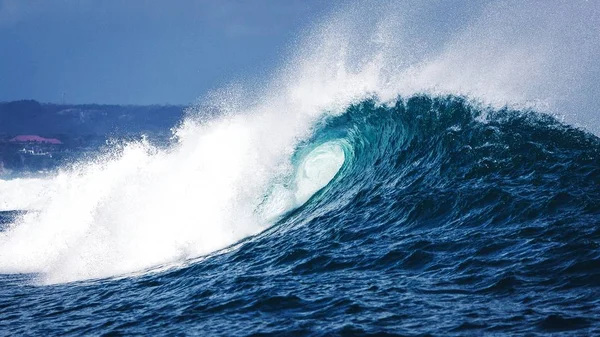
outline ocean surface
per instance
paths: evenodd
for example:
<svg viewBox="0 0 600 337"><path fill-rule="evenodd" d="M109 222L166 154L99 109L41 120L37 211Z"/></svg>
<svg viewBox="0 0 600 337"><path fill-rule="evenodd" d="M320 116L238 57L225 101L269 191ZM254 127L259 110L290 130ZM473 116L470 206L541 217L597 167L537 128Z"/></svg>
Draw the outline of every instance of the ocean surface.
<svg viewBox="0 0 600 337"><path fill-rule="evenodd" d="M119 131L151 130L146 134L87 146L85 154L62 148L65 160L32 176L11 165L11 176L0 176L0 336L68 335L383 336L600 336L600 141L599 98L600 8L595 2L556 1L532 2L506 1L457 6L419 1L357 3L333 13L310 27L282 57L282 65L260 81L232 85L206 94L177 119L168 115L169 127L152 129L145 125L142 110ZM108 128L114 124L91 112L86 116ZM14 116L13 124L26 131L28 126Z"/></svg>
<svg viewBox="0 0 600 337"><path fill-rule="evenodd" d="M260 334L289 335L441 335L524 334L596 335L600 333L600 138L533 111L481 110L459 97L432 97L424 95L401 99L385 107L370 99L351 106L342 114L322 121L313 136L296 149L295 164L306 169L304 159L317 148L322 151L313 161L326 169L341 148L344 162L328 183L301 206L280 216L272 226L227 248L181 264L134 275L41 286L35 272L0 275L0 330L15 335L153 334L244 335ZM5 226L24 214L7 211L0 213L0 222ZM166 232L171 225L167 219L161 226Z"/></svg>

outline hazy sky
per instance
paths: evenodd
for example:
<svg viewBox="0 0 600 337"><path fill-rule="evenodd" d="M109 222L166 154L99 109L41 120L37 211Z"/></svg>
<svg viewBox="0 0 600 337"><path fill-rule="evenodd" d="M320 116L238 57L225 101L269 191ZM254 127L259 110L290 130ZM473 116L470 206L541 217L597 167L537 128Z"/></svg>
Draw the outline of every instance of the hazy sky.
<svg viewBox="0 0 600 337"><path fill-rule="evenodd" d="M105 103L138 104L190 103L209 90L246 77L257 77L281 63L281 58L302 29L329 11L335 2L327 0L220 0L216 1L188 0L165 1L153 0L0 0L0 101L32 98L44 102L60 102L64 92L67 103Z"/></svg>

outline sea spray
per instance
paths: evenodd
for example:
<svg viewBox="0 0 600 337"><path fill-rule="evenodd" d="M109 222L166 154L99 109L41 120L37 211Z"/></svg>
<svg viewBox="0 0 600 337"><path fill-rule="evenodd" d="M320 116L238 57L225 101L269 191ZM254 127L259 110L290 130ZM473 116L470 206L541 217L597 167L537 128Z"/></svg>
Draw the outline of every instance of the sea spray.
<svg viewBox="0 0 600 337"><path fill-rule="evenodd" d="M593 75L599 67L591 56L597 54L598 43L589 33L598 23L597 9L591 4L554 2L539 10L539 5L514 2L476 6L465 21L446 23L453 33L440 35L435 29L420 32L433 3L369 4L367 16L360 5L353 5L315 26L284 64L263 87L248 89L250 97L232 98L229 94L215 95L213 99L229 101L218 114L198 108L192 115L212 115L209 119L189 117L173 132L178 142L167 149L156 148L146 142L131 142L113 154L83 163L47 179L47 188L32 194L33 198L5 204L3 209L24 208L37 210L19 217L0 237L0 273L40 273L42 283L62 282L119 275L210 253L273 225L272 221L310 198L310 193L296 197L297 202L279 203L275 210L264 209L264 200L277 182L292 176L295 169L292 159L298 146L312 137L317 127L329 118L342 115L348 106L373 96L381 105L394 105L398 96L410 97L417 93L427 93L436 98L448 94L463 95L485 107L540 107L579 123L590 130L597 130L592 102L598 89ZM575 26L569 15L545 15L554 12L578 14ZM32 181L24 180L13 184L14 190ZM563 53L567 48L578 53Z"/></svg>

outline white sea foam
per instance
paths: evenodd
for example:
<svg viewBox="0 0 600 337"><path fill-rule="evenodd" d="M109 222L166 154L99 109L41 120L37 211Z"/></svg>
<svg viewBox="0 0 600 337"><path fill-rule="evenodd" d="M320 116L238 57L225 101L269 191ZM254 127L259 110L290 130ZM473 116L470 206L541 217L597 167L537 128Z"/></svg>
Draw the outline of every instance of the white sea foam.
<svg viewBox="0 0 600 337"><path fill-rule="evenodd" d="M40 208L44 201L50 198L52 194L52 188L53 178L16 178L18 179L4 180L0 180L0 211L21 210L34 210Z"/></svg>
<svg viewBox="0 0 600 337"><path fill-rule="evenodd" d="M334 146L300 162L307 176L296 176L295 190L289 190L293 183L278 185L281 179L295 176L291 161L297 143L310 137L314 123L326 116L341 113L349 104L375 94L383 101L422 92L465 94L491 104L534 104L564 115L568 120L598 131L597 113L592 103L599 89L595 81L599 66L593 57L598 54L598 6L582 2L544 1L540 3L516 1L474 5L469 2L451 7L436 1L406 1L401 4L382 4L378 2L346 8L312 29L264 88L227 89L211 93L174 132L177 142L169 149L157 149L144 142L133 142L106 155L42 180L0 181L0 209L33 209L0 235L0 273L41 273L41 283L53 283L120 275L207 254L262 230L284 212L304 202L334 175L344 157ZM222 112L213 117L201 117L216 110Z"/></svg>

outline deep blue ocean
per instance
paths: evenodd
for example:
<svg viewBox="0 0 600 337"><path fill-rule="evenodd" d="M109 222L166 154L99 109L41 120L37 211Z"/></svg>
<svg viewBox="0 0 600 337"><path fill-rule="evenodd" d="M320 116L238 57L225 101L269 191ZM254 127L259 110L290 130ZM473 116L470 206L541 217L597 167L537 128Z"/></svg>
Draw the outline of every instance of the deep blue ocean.
<svg viewBox="0 0 600 337"><path fill-rule="evenodd" d="M100 259L87 258L105 248L122 246L95 240L54 241L52 249L40 250L40 255L20 253L20 245L0 251L3 272L0 276L0 334L16 336L35 335L187 335L394 336L537 335L600 336L600 138L537 111L486 107L457 96L420 95L399 98L389 105L370 98L350 105L344 112L319 119L310 136L293 147L292 165L297 167L311 150L328 143L343 151L343 163L332 179L296 207L289 207L265 228L240 237L213 252L183 254L179 264L140 265L141 273L117 273L108 267L122 262L113 256ZM12 230L35 223L32 233L48 225L44 212L59 224L78 214L75 202L71 208L56 208L51 202L34 221L38 210L18 209L0 211L1 244L44 246L36 237L20 242ZM95 225L109 223L119 208L101 197L99 205L87 214ZM181 220L175 205L160 220L160 239L168 243L170 232ZM106 225L105 238L121 238L117 228ZM200 222L204 215L200 205L189 213ZM31 261L53 254L46 267ZM184 194L176 204L194 205ZM153 253L153 248L134 258L138 261ZM128 261L130 250L121 250L122 261ZM168 184L164 184L164 198L159 202L168 202ZM90 250L72 248L73 242L79 242ZM85 191L75 196L85 206ZM5 259L19 260L19 266L10 266ZM153 219L136 217L143 225ZM115 185L135 184L124 179ZM51 235L73 235L65 230ZM223 215L239 211L225 208ZM121 205L135 196L119 199Z"/></svg>

